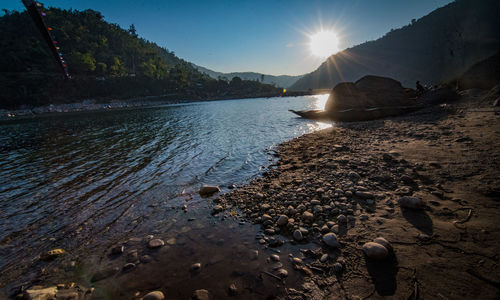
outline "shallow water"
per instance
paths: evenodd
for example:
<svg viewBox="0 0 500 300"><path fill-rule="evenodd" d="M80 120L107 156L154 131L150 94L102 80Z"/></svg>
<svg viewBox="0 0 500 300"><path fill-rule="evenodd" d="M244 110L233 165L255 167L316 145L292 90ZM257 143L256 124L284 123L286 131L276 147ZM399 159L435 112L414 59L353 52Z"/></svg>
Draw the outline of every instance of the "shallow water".
<svg viewBox="0 0 500 300"><path fill-rule="evenodd" d="M245 182L261 173L272 161L272 148L281 142L332 125L297 118L287 109L322 109L328 95L300 97L217 101L124 110L66 114L0 123L0 269L9 270L20 264L27 264L42 251L54 248L62 248L77 252L92 249L92 245L111 244L134 234L163 233L178 229L174 210L186 203L188 211L207 207L207 203L194 193L203 184L214 184L224 187Z"/></svg>

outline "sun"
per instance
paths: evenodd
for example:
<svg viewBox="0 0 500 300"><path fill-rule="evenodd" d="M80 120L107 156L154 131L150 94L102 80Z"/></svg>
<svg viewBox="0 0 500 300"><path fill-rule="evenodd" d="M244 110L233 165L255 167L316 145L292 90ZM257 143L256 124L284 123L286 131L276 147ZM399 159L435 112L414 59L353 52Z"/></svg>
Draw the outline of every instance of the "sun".
<svg viewBox="0 0 500 300"><path fill-rule="evenodd" d="M310 36L310 49L312 54L318 57L325 58L339 51L338 46L338 38L335 32L327 30L322 30Z"/></svg>

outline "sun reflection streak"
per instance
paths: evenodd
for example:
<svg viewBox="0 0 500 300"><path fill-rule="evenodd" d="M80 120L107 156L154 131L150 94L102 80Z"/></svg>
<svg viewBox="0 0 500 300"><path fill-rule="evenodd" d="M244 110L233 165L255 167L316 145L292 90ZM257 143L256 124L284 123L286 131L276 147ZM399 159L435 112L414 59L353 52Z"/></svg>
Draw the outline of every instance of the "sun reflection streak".
<svg viewBox="0 0 500 300"><path fill-rule="evenodd" d="M326 102L327 102L329 95L330 94L320 94L318 95L314 95L314 100L312 103L312 109L323 110L324 110ZM316 121L316 122L308 124L307 127L308 125L309 130L315 131L324 129L329 128L333 126L333 122L324 122Z"/></svg>

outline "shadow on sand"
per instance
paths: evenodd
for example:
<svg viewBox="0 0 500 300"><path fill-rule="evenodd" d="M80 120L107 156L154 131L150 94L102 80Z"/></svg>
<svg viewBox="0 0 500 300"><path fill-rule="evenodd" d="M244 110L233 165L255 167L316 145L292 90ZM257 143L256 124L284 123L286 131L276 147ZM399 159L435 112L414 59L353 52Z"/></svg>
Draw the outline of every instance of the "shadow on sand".
<svg viewBox="0 0 500 300"><path fill-rule="evenodd" d="M375 285L375 289L380 296L389 296L394 295L397 287L396 277L398 270L398 262L396 257L392 251L391 251L389 256L383 260L376 260L368 259L365 255L365 259L368 272L372 279Z"/></svg>
<svg viewBox="0 0 500 300"><path fill-rule="evenodd" d="M432 236L433 232L433 224L432 220L426 212L422 210L418 210L404 209L402 207L402 214L407 221L411 224L417 229L423 233L427 235Z"/></svg>

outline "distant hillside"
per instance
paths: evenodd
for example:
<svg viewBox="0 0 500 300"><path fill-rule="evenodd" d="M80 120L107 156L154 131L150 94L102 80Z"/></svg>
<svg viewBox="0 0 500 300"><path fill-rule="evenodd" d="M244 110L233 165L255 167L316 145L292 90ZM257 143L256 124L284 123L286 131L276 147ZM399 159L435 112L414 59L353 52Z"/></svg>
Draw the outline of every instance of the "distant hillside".
<svg viewBox="0 0 500 300"><path fill-rule="evenodd" d="M0 17L0 31L2 35L0 42L0 91L0 108L14 108L22 105L35 106L53 103L67 103L90 99L124 99L163 95L175 99L209 99L275 96L282 94L282 90L260 82L236 79L230 81L214 79L200 72L190 63L179 58L172 52L151 42L139 37L133 25L127 30L121 28L117 25L106 22L100 12L92 10L79 11L50 8L43 10L45 20L56 40L68 65L71 80L63 80L62 75L45 42L26 11L22 12L4 10L4 15Z"/></svg>
<svg viewBox="0 0 500 300"><path fill-rule="evenodd" d="M500 49L500 0L457 0L417 20L412 20L410 24L399 29L392 30L380 39L364 43L348 49L330 57L316 70L306 75L290 87L291 90L302 90L334 87L338 83L344 81L354 81L369 74L391 77L400 81L406 86L413 88L417 79L426 84L436 84L453 78L462 73L472 65L492 55Z"/></svg>
<svg viewBox="0 0 500 300"><path fill-rule="evenodd" d="M299 79L303 77L303 75L292 76L288 75L283 75L277 76L258 73L252 72L240 72L224 73L215 71L193 64L193 68L194 67L199 71L210 76L215 79L218 79L219 77L226 78L230 80L235 77L239 77L244 80L259 81L266 84L273 84L278 87L285 88L289 88L293 84Z"/></svg>

